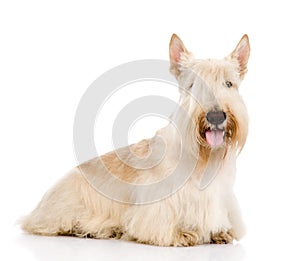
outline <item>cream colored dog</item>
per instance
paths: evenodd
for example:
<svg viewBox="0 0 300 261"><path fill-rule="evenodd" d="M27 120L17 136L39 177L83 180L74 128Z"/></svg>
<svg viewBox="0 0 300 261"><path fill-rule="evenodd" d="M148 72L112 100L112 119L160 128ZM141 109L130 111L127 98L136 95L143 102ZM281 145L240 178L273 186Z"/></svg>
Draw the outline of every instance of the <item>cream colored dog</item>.
<svg viewBox="0 0 300 261"><path fill-rule="evenodd" d="M246 72L250 49L248 37L245 35L231 54L223 59L196 60L185 47L179 37L174 34L170 42L170 71L177 79L181 94L178 108L170 118L170 124L158 131L153 138L122 148L86 162L73 169L46 194L33 212L22 221L22 228L29 233L52 236L65 235L106 239L119 238L161 246L189 246L206 243L228 243L241 238L245 232L238 205L233 192L236 159L246 140L248 127L247 112L239 92L239 86Z"/></svg>

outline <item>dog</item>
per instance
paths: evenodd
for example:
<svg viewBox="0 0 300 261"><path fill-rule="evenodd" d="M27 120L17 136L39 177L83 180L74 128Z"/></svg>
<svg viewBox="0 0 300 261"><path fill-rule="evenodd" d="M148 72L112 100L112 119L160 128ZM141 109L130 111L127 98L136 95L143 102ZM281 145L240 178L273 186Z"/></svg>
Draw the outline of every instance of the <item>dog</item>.
<svg viewBox="0 0 300 261"><path fill-rule="evenodd" d="M103 239L121 239L159 246L191 246L210 243L225 244L241 239L246 232L237 200L233 192L233 188L236 170L236 160L246 141L248 130L248 119L246 107L239 93L239 87L247 71L247 65L250 52L249 36L244 35L234 50L223 59L195 59L192 53L188 51L179 37L173 33L169 44L170 70L178 82L180 93L179 105L170 118L170 123L165 127L157 131L155 136L124 148L121 148L83 163L73 169L51 189L46 193L36 208L22 220L23 231L33 234L51 236L65 235Z"/></svg>

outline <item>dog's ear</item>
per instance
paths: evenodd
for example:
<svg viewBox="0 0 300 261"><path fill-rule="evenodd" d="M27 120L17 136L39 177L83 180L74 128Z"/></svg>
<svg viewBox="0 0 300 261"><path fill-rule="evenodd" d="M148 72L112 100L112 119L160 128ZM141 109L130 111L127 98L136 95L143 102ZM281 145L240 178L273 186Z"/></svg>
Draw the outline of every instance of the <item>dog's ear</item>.
<svg viewBox="0 0 300 261"><path fill-rule="evenodd" d="M243 79L247 71L247 65L250 53L250 45L248 36L245 34L241 39L240 41L233 52L231 53L230 57L231 59L235 59L238 61L239 67L239 71L241 79Z"/></svg>
<svg viewBox="0 0 300 261"><path fill-rule="evenodd" d="M180 38L175 34L173 34L171 38L169 46L170 66L170 72L176 77L180 74L180 70L181 62L182 59L184 54L189 54L189 52L188 52Z"/></svg>

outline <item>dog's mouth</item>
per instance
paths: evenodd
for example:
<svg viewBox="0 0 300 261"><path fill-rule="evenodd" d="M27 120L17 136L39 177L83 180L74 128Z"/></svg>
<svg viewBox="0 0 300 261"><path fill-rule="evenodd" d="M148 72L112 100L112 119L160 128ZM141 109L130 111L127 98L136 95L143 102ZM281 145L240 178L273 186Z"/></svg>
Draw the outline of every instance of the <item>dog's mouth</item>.
<svg viewBox="0 0 300 261"><path fill-rule="evenodd" d="M205 131L205 138L207 143L208 143L210 147L215 148L220 146L223 145L223 144L225 140L225 130L223 129L209 129Z"/></svg>

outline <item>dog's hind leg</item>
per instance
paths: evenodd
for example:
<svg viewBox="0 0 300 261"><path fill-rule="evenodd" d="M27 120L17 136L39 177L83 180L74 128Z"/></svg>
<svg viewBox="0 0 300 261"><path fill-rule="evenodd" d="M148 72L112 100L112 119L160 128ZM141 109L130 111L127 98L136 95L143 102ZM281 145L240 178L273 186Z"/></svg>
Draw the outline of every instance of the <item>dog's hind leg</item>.
<svg viewBox="0 0 300 261"><path fill-rule="evenodd" d="M72 234L73 227L77 225L76 216L85 211L84 206L79 194L77 193L83 181L81 177L74 170L59 182L50 190L46 193L36 208L32 211L33 212L22 220L22 227L25 231L33 234L46 235L67 235Z"/></svg>
<svg viewBox="0 0 300 261"><path fill-rule="evenodd" d="M117 204L97 193L88 183L81 174L77 167L44 195L41 201L33 212L22 220L22 227L26 232L34 234L53 236L58 235L70 235L84 237L109 238L116 237L120 237L121 229L119 222L120 211L122 210L122 205L114 206Z"/></svg>

